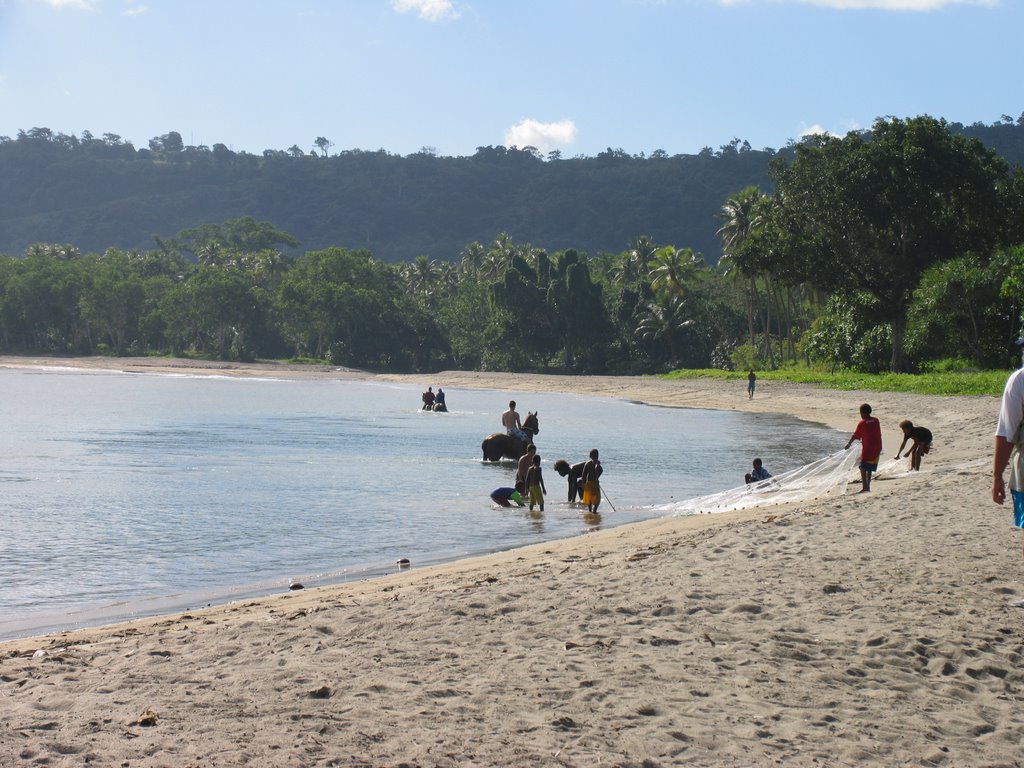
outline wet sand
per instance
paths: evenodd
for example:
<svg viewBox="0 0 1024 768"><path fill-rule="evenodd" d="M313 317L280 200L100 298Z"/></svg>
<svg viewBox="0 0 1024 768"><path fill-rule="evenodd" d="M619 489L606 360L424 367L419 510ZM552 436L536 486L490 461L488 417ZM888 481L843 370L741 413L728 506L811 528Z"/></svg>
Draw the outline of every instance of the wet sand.
<svg viewBox="0 0 1024 768"><path fill-rule="evenodd" d="M0 359L0 367L51 364L144 372L375 378L444 387L454 401L459 388L492 388L513 397L520 391L563 391L674 406L784 413L852 432L860 402L870 402L883 425L886 458L899 446L898 420L909 417L935 433L935 451L924 458L924 472L877 478L870 493L725 514L654 520L536 546L352 584L323 587L175 615L0 644L0 765L107 766L399 766L883 765L1016 766L1024 762L1024 610L1009 604L1024 596L1021 533L1010 526L1010 511L990 501L990 459L998 399L990 397L944 398L828 390L761 380L753 401L746 397L746 381L664 381L640 377L572 377L450 372L427 376L373 376L356 371L272 365L242 366L148 359Z"/></svg>

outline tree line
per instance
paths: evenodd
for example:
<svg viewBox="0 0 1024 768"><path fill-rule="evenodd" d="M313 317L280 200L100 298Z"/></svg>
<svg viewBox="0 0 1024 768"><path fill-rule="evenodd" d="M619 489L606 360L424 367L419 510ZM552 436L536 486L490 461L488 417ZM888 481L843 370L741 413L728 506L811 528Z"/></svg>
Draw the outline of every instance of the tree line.
<svg viewBox="0 0 1024 768"><path fill-rule="evenodd" d="M20 257L0 257L0 344L5 352L68 354L188 354L225 359L296 358L374 370L425 371L446 368L628 373L657 372L679 367L760 368L794 363L877 370L920 370L955 357L957 366L1002 367L1012 363L1011 342L1020 333L1024 272L1024 175L983 144L931 117L878 120L869 132L808 140L770 166L771 192L749 185L722 197L714 221L723 256L714 267L696 250L639 234L622 251L548 250L503 234L487 241L470 240L451 261L422 255L398 263L382 260L369 250L334 246L301 251L298 238L267 220L245 217L187 228L147 249L81 250L74 245L34 244Z"/></svg>
<svg viewBox="0 0 1024 768"><path fill-rule="evenodd" d="M723 253L716 215L723 199L748 185L773 192L770 164L777 159L791 160L798 145L758 149L737 138L690 155L670 155L661 149L635 155L611 147L593 157L542 154L532 147L485 146L464 157L440 157L429 146L403 157L382 150L334 149L334 143L322 135L305 148L269 149L259 154L234 151L223 143L190 146L173 130L137 147L116 133L71 135L37 126L0 139L0 253L19 255L35 242L74 243L85 251L149 249L155 236L166 238L191 226L248 216L271 222L294 235L308 251L337 245L368 250L385 262L409 261L420 255L451 262L470 241L488 242L503 231L518 241L541 244L551 252L571 248L591 254L619 251L640 232L657 241L689 247L714 265ZM978 139L1012 163L1024 163L1024 118L1004 118L991 125L949 125L952 132Z"/></svg>

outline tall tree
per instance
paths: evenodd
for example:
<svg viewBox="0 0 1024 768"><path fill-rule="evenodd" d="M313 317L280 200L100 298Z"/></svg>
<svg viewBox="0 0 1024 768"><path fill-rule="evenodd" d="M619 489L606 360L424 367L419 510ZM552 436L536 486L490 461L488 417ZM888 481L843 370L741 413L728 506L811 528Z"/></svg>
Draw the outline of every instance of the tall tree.
<svg viewBox="0 0 1024 768"><path fill-rule="evenodd" d="M978 142L953 133L942 119L920 118L877 120L869 136L851 132L842 138L820 137L800 147L792 164L776 160L772 170L777 182L775 219L780 228L774 247L796 271L824 290L861 290L878 299L882 321L892 325L891 371L905 368L904 334L910 297L928 266L972 252L987 254L1009 234L1008 221L1012 205L1008 192L1014 184L1006 162Z"/></svg>

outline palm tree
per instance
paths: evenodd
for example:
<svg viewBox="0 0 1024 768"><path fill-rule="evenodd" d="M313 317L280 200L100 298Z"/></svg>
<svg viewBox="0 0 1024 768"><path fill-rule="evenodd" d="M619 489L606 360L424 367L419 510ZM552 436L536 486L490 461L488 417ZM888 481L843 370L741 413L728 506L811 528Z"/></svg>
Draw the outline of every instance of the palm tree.
<svg viewBox="0 0 1024 768"><path fill-rule="evenodd" d="M415 296L426 299L431 295L435 283L438 277L438 261L428 259L425 255L420 255L412 262L403 267L401 273L402 278L409 292Z"/></svg>
<svg viewBox="0 0 1024 768"><path fill-rule="evenodd" d="M627 251L621 254L619 261L614 270L613 279L623 286L631 285L646 274L649 262L659 248L648 235L641 235L630 243Z"/></svg>
<svg viewBox="0 0 1024 768"><path fill-rule="evenodd" d="M724 255L719 263L726 262L725 274L732 273L735 277L744 276L749 280L746 301L750 344L754 347L754 316L762 314L761 300L757 285L759 270L736 258L743 246L766 222L771 199L763 194L754 186L749 186L723 203L720 216L726 221L716 233L722 238ZM764 322L766 353L774 366L773 354L769 334L770 308ZM769 278L766 270L764 276L767 284Z"/></svg>
<svg viewBox="0 0 1024 768"><path fill-rule="evenodd" d="M657 294L666 294L682 298L686 292L686 280L691 277L695 268L703 263L703 259L689 248L678 249L671 246L667 246L658 250L647 263L651 280L651 289Z"/></svg>
<svg viewBox="0 0 1024 768"><path fill-rule="evenodd" d="M685 318L685 309L683 297L677 295L672 295L647 305L637 327L637 333L643 339L653 341L661 340L665 341L669 349L669 365L674 365L677 358L675 348L675 337L677 332L694 324L694 320Z"/></svg>

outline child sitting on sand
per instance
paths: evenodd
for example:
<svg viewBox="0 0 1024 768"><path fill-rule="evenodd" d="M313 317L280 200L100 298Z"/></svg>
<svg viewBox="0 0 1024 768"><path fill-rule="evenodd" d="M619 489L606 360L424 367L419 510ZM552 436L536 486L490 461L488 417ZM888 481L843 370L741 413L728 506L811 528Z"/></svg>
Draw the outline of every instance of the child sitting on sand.
<svg viewBox="0 0 1024 768"><path fill-rule="evenodd" d="M762 459L758 458L754 458L752 462L753 470L745 475L745 480L747 484L759 482L771 478L772 476L763 466Z"/></svg>

